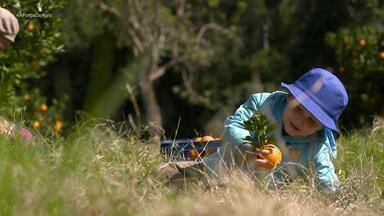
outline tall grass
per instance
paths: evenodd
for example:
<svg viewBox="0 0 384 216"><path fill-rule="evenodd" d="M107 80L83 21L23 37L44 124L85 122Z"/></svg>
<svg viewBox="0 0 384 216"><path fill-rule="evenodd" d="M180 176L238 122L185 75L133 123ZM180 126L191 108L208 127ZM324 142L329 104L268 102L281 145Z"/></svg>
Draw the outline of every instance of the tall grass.
<svg viewBox="0 0 384 216"><path fill-rule="evenodd" d="M181 190L172 189L151 176L151 172L162 160L159 154L158 140L140 140L134 133L108 121L94 121L77 125L67 137L54 140L39 139L33 144L25 143L21 140L11 140L6 137L0 137L0 211L2 215L66 215L70 214L93 215L272 215L384 215L383 197L384 179L383 173L384 159L383 148L384 132L382 120L375 122L375 128L352 132L339 139L339 154L336 165L342 185L334 200L329 199L300 180L294 182L283 190L271 191L265 189L239 170L234 170L222 179L221 184L193 184Z"/></svg>

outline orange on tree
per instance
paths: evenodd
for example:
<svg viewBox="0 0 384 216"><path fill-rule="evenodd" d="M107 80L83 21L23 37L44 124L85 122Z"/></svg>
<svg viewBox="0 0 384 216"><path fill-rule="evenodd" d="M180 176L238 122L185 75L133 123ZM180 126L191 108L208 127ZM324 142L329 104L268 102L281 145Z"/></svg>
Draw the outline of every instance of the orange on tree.
<svg viewBox="0 0 384 216"><path fill-rule="evenodd" d="M379 55L381 59L383 59L384 61L384 51L381 51Z"/></svg>
<svg viewBox="0 0 384 216"><path fill-rule="evenodd" d="M361 47L364 47L366 44L366 40L364 39L360 39L359 43Z"/></svg>
<svg viewBox="0 0 384 216"><path fill-rule="evenodd" d="M29 31L33 31L34 30L34 26L33 22L30 21L30 23L29 21L26 27Z"/></svg>
<svg viewBox="0 0 384 216"><path fill-rule="evenodd" d="M30 100L30 96L27 94L23 96L23 98L24 102L28 102Z"/></svg>
<svg viewBox="0 0 384 216"><path fill-rule="evenodd" d="M63 126L62 122L58 120L57 121L56 119L54 128L55 132L58 132L56 133L60 132Z"/></svg>
<svg viewBox="0 0 384 216"><path fill-rule="evenodd" d="M40 105L39 109L42 113L43 112L47 111L48 107L47 105L43 103L43 104Z"/></svg>
<svg viewBox="0 0 384 216"><path fill-rule="evenodd" d="M37 129L40 128L40 122L36 120L34 121L33 122L33 127Z"/></svg>

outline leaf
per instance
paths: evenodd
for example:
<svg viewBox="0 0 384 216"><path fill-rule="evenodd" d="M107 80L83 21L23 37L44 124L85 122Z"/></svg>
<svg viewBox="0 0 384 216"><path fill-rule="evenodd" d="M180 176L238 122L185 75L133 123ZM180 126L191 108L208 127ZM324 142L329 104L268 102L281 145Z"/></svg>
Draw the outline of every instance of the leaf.
<svg viewBox="0 0 384 216"><path fill-rule="evenodd" d="M262 148L266 144L271 144L275 143L277 139L273 136L273 131L278 127L274 124L270 123L265 115L261 112L252 107L247 106L243 106L247 109L252 111L253 115L247 120L246 120L239 124L244 127L244 129L248 130L250 133L255 135L255 137L250 136L246 136L243 140L250 141L254 148Z"/></svg>

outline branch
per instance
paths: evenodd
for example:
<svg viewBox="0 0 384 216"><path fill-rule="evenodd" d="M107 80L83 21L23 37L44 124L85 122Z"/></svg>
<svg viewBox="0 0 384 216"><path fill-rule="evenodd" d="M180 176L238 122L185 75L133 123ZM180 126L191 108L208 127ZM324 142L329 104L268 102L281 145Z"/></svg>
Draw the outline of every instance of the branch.
<svg viewBox="0 0 384 216"><path fill-rule="evenodd" d="M104 3L105 2L100 2L99 5L100 8L105 11L109 12L114 15L120 18L122 17L120 11L113 7Z"/></svg>
<svg viewBox="0 0 384 216"><path fill-rule="evenodd" d="M206 24L205 24L201 27L199 32L198 33L196 38L199 42L203 37L206 32L210 29L213 29L218 31L224 34L230 35L230 30L227 29L215 23L208 23Z"/></svg>
<svg viewBox="0 0 384 216"><path fill-rule="evenodd" d="M199 94L193 89L192 84L193 79L192 76L188 76L186 72L184 71L183 70L182 75L183 84L187 91L188 95L188 101L192 104L203 104L203 97ZM188 66L187 67L188 69Z"/></svg>
<svg viewBox="0 0 384 216"><path fill-rule="evenodd" d="M152 82L159 78L165 74L169 68L178 63L178 61L177 60L173 60L168 63L162 66L157 67L154 69L150 71L148 78L149 81Z"/></svg>
<svg viewBox="0 0 384 216"><path fill-rule="evenodd" d="M129 28L128 27L128 32L130 36L131 36L133 41L135 45L135 47L138 51L137 52L139 53L135 53L136 56L144 52L144 46L142 42L139 38L135 31Z"/></svg>
<svg viewBox="0 0 384 216"><path fill-rule="evenodd" d="M177 8L176 10L176 14L178 17L182 17L184 14L185 4L185 0L179 0L178 3L179 3Z"/></svg>

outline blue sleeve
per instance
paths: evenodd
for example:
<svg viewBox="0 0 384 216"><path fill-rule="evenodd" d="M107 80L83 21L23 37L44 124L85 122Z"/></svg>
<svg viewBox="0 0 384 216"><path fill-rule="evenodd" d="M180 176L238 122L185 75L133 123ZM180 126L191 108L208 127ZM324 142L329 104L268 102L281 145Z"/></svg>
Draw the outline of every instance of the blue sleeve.
<svg viewBox="0 0 384 216"><path fill-rule="evenodd" d="M245 103L240 106L233 115L228 117L225 122L224 127L224 131L223 135L225 143L233 147L237 146L241 148L243 144L247 144L247 141L242 140L246 137L250 135L249 131L244 129L244 127L240 124L244 121L249 119L253 115L252 111L245 107L251 107L257 110L259 110L261 106L271 93L259 93L251 96L249 100Z"/></svg>
<svg viewBox="0 0 384 216"><path fill-rule="evenodd" d="M330 153L330 152L326 144L322 144L321 148L320 149L317 153L314 158L314 163L316 171L316 179L319 184L325 193L331 193L336 191L339 185L338 177L335 173L334 165L333 164L331 160Z"/></svg>

